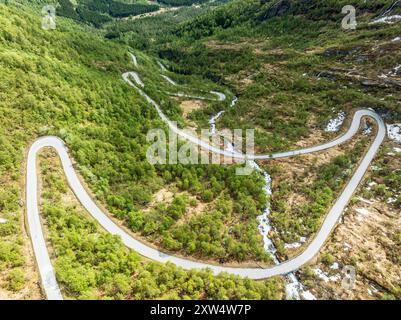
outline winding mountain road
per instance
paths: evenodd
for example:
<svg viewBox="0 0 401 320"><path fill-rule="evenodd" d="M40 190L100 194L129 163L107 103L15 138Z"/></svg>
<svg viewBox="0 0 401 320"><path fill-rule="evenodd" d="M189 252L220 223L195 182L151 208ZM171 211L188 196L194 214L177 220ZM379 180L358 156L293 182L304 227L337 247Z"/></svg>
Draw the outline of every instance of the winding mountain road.
<svg viewBox="0 0 401 320"><path fill-rule="evenodd" d="M105 213L98 207L82 185L76 173L68 153L68 148L61 139L51 136L42 137L35 141L29 149L27 163L26 192L26 200L29 229L44 291L48 299L63 299L60 291L46 245L41 224L38 206L38 187L36 162L38 153L42 148L50 147L56 150L60 158L69 185L80 202L86 209L100 224L104 229L114 235L119 235L125 245L146 257L163 263L170 262L186 269L202 269L209 268L216 274L224 272L254 279L262 279L277 275L283 275L297 270L315 256L323 245L333 229L369 167L386 135L386 128L384 122L380 116L372 110L359 110L354 114L352 122L347 132L336 139L325 144L287 152L271 154L244 154L220 149L183 131L175 126L162 111L160 106L143 91L144 86L137 73L133 72L123 73L123 79L137 90L149 103L155 107L160 117L175 133L205 149L215 153L240 159L257 160L290 157L324 150L339 145L349 140L358 132L363 117L371 117L377 124L377 132L373 142L358 166L354 174L328 213L318 233L303 252L294 258L280 264L266 268L236 268L193 261L167 254L146 245L135 239L121 228Z"/></svg>

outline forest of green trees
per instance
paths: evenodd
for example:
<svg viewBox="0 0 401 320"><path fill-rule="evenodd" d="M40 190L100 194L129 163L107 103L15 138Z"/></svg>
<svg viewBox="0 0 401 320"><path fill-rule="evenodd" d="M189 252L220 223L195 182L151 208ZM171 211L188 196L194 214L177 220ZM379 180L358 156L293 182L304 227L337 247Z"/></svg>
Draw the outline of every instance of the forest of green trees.
<svg viewBox="0 0 401 320"><path fill-rule="evenodd" d="M195 4L199 4L204 3L210 1L208 0L158 0L158 2L164 4L174 6L189 6Z"/></svg>
<svg viewBox="0 0 401 320"><path fill-rule="evenodd" d="M286 14L300 14L290 19L266 18L266 14L274 2L268 1L247 0L232 2L226 6L209 10L198 16L187 20L183 19L179 25L172 27L166 32L157 32L160 21L174 19L166 15L159 20L147 18L129 25L116 23L107 26L107 31L119 35L114 39L157 55L169 61L171 70L182 75L199 76L230 88L240 99L235 108L227 109L217 126L224 128L256 128L256 144L261 152L283 151L294 148L297 142L311 136L311 129L321 129L339 108L351 113L353 109L370 107L385 110L395 110L397 106L394 89L369 92L362 85L348 86L345 79L332 80L316 77L320 72L335 64L339 68L346 68L338 64L338 56L333 56L323 49L316 54L304 54L308 47L323 47L344 46L343 51L350 52L352 47L361 48L365 38L380 40L384 37L390 42L399 34L398 27L389 25L384 28L372 27L367 23L359 25L359 33L344 33L338 26L341 21L340 15L334 15L327 21L320 18L336 7L340 13L343 2L322 4L307 12L307 2L296 2ZM319 167L321 173L313 183L302 190L307 199L306 203L298 208L296 213L287 210L281 199L273 198L274 211L273 222L283 240L290 242L301 236L310 236L317 230L323 217L346 180L342 172L358 160L364 149L360 144L358 148L346 156L334 159L330 165ZM366 61L358 66L369 71L391 69L395 62L393 55L401 56L395 48L385 52L386 58L378 55L376 62ZM189 116L199 127L207 126L210 115L217 112L213 106L191 112ZM376 3L368 2L358 2L362 11L367 14L383 10L389 2L381 1ZM150 42L131 31L146 29L154 30L150 36L158 40ZM398 179L398 174L387 175L388 186ZM239 85L240 74L247 81L246 85ZM293 190L283 184L282 189L289 193ZM347 64L361 56L348 57ZM342 90L338 90L338 80L343 82ZM171 247L180 247L176 243L169 241ZM325 134L325 139L330 139L334 135ZM284 197L279 190L278 195Z"/></svg>
<svg viewBox="0 0 401 320"><path fill-rule="evenodd" d="M69 147L78 169L99 201L107 205L110 211L140 233L170 250L226 261L242 261L248 259L264 260L268 259L261 246L261 237L258 232L255 217L265 204L266 199L262 191L263 179L258 175L238 178L233 174L235 167L201 166L152 167L146 160L147 141L146 134L150 128L165 127L154 110L129 86L121 78L121 72L133 68L128 53L130 49L123 45L102 40L102 35L83 25L79 26L67 20L59 19L56 31L48 32L40 28L40 15L1 4L0 26L1 66L0 114L2 118L2 126L0 130L0 174L1 180L0 201L1 215L9 221L1 225L0 256L0 276L7 277L10 289L24 287L19 276L27 267L26 244L20 227L23 214L23 189L19 186L23 177L21 169L25 150L36 137L47 135L56 135L62 138ZM169 214L162 214L164 209L157 208L146 215L142 210L151 200L154 193L162 187L172 183L180 190L188 192L201 201L217 201L216 209L201 220L195 217L189 222L193 225L208 223L188 231L175 224L188 204L178 199L166 210ZM232 231L225 223L240 220L241 224ZM191 244L188 240L189 236L195 237ZM158 97L159 93L155 91L150 95ZM167 219L161 224L160 215ZM74 272L67 267L64 272Z"/></svg>
<svg viewBox="0 0 401 320"><path fill-rule="evenodd" d="M66 17L91 24L98 28L107 22L111 21L115 18L120 18L139 15L145 13L159 10L159 6L154 4L138 3L126 3L110 0L90 0L80 1L77 7L69 0L58 0L57 14Z"/></svg>
<svg viewBox="0 0 401 320"><path fill-rule="evenodd" d="M104 232L80 207L76 200L67 203L62 200L69 191L59 162L51 160L51 153L41 157L42 178L44 189L43 196L44 202L42 210L50 232L50 241L55 252L54 256L57 279L61 282L63 294L68 298L87 299L214 299L222 300L227 299L280 299L283 294L283 281L278 277L263 281L254 281L225 274L221 274L216 277L209 271L186 271L171 264L162 264L155 262L146 262L136 253L125 248L120 239ZM177 200L173 204L175 212L179 213L182 206L182 200Z"/></svg>
<svg viewBox="0 0 401 320"><path fill-rule="evenodd" d="M311 168L301 176L297 177L294 183L289 183L284 180L280 181L275 191L275 195L272 202L272 213L271 217L272 223L276 226L278 235L277 240L279 254L285 255L283 244L297 242L300 237L304 237L308 238L318 231L326 214L339 193L352 174L353 170L363 155L369 142L368 138L364 137L358 139L353 148L342 152L343 154L334 157L327 163L318 166L310 165ZM289 205L289 199L295 195L300 196L307 200L302 203L300 203L294 208ZM306 178L309 174L316 175L314 179ZM276 168L272 168L273 173ZM276 175L281 174L277 171Z"/></svg>
<svg viewBox="0 0 401 320"><path fill-rule="evenodd" d="M65 141L74 159L76 167L98 202L140 238L168 251L201 260L226 263L272 264L271 257L265 252L256 217L264 210L268 200L263 190L263 177L257 172L249 176L235 176L235 166L151 165L146 161L147 133L152 128L165 128L156 111L134 90L121 79L122 72L134 69L128 52L137 52L141 65L138 70L146 83L146 92L158 102L169 117L183 127L186 123L178 102L164 94L167 85L161 79L155 59L167 59L172 76L189 85L195 84L206 90L216 87L240 98L235 108L215 103L189 114L189 120L199 128L208 126L209 117L222 107L227 111L218 124L219 128L256 128L256 144L260 153L291 149L318 130L340 109L349 113L357 107L396 110L401 95L386 88L367 92L362 85L351 86L344 78L336 82L317 75L331 67L348 68L358 61L358 68L379 71L393 66L401 57L396 48L362 61L360 52L351 50L353 45L363 49L365 40L387 39L389 43L399 34L399 26L387 26L385 30L362 22L359 34L342 32L338 25L338 16L328 20L316 18L329 15L328 6L322 5L309 11L305 10L306 1L297 2L287 14L300 14L291 19L265 18L274 2L254 0L234 1L222 9L190 6L155 17L133 20L119 19L157 10L159 5L114 1L79 0L77 6L68 0L59 0L57 29L49 32L40 29L40 12L28 6L26 11L12 4L0 4L0 145L0 213L7 221L0 225L0 285L11 292L23 291L28 284L26 275L30 257L25 255L29 245L22 229L24 212L23 171L24 155L30 143L41 135L57 135ZM259 282L225 275L213 276L209 271L185 271L170 264L164 265L147 261L123 246L120 239L106 234L77 206L64 206L62 194L68 191L59 169L44 159L43 213L48 225L58 279L66 295L72 298L128 299L183 298L206 299L276 299L282 297L283 285L281 277ZM272 199L272 222L279 253L285 256L284 241L294 241L300 236L312 236L318 229L322 218L344 184L367 144L367 138L346 155L340 155L314 169L319 173L308 185L288 186L285 182L279 185ZM380 171L382 182L371 191L376 196L386 199L389 189L399 189L400 173L389 168ZM155 193L164 188L174 189L172 203L160 203L149 209ZM292 191L301 193L307 201L291 212L283 200ZM382 8L385 1L367 2L360 0L364 14ZM347 54L339 59L329 54L325 49L340 46L340 52L357 52L354 56ZM164 0L158 3L172 5L188 5L204 1ZM188 216L189 210L200 202L206 206L199 214ZM396 259L400 241L398 234L393 236L398 246L388 251ZM322 139L330 139L334 134L322 133ZM394 205L400 207L400 198Z"/></svg>

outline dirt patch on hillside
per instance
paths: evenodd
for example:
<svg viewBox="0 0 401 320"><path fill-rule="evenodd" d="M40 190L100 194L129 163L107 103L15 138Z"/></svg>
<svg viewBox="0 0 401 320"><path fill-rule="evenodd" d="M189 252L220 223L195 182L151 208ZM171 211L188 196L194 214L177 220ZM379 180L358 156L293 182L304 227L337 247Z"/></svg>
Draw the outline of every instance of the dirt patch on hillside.
<svg viewBox="0 0 401 320"><path fill-rule="evenodd" d="M228 83L230 83L236 88L238 92L240 92L244 90L250 85L254 83L254 80L252 79L256 74L244 72L245 71L242 71L234 75L226 76L225 79Z"/></svg>
<svg viewBox="0 0 401 320"><path fill-rule="evenodd" d="M188 222L194 217L201 214L207 210L210 211L214 209L214 205L211 203L206 203L199 201L197 201L195 197L191 196L190 199L195 201L193 205L189 205L183 217L177 221L176 225L182 225Z"/></svg>
<svg viewBox="0 0 401 320"><path fill-rule="evenodd" d="M188 203L185 213L181 219L177 220L176 224L179 225L185 224L187 222L193 217L203 213L206 209L211 211L215 207L213 203L207 203L199 201L196 197L192 195L187 192L178 192L178 188L174 185L170 185L160 190L153 195L153 199L149 205L142 212L149 212L153 209L162 204L167 206L173 202L175 196L183 196L187 199Z"/></svg>
<svg viewBox="0 0 401 320"><path fill-rule="evenodd" d="M312 181L316 176L317 172L315 172L316 167L329 163L334 158L343 154L354 147L360 137L358 136L345 144L341 145L322 151L314 153L311 153L295 157L279 159L269 163L276 166L274 170L278 170L277 179L273 173L273 188L278 185L282 181L287 181L290 183L297 183L297 180L301 179L305 182ZM309 136L311 137L305 141L301 141L297 143L297 147L301 148L315 145L319 143L323 140L324 135L317 131L313 134Z"/></svg>
<svg viewBox="0 0 401 320"><path fill-rule="evenodd" d="M165 204L169 204L173 201L174 197L174 188L175 187L171 186L170 187L166 187L162 189L161 189L153 195L153 199L149 204L143 211L148 212L159 204L161 203Z"/></svg>
<svg viewBox="0 0 401 320"><path fill-rule="evenodd" d="M394 241L394 236L401 233L400 218L400 213L384 203L359 200L349 209L336 229L331 239L322 250L317 259L318 263L312 265L308 268L313 270L318 268L327 274L340 275L339 279L335 277L327 281L316 276L315 271L308 275L303 271L303 279L313 288L313 292L321 299L380 299L387 292L399 289L399 284L401 272L401 264L394 261L394 257L401 257L401 246ZM341 271L347 264L356 269L355 285L353 289L343 288ZM328 255L332 258L330 263L322 262L322 258ZM334 270L329 266L332 262L338 265L338 269Z"/></svg>
<svg viewBox="0 0 401 320"><path fill-rule="evenodd" d="M180 103L180 106L183 112L183 116L187 119L188 119L189 114L194 111L205 107L206 105L204 101L198 100L185 100Z"/></svg>
<svg viewBox="0 0 401 320"><path fill-rule="evenodd" d="M158 9L160 10L155 11L132 16L121 18L121 20L136 20L145 18L152 17L166 13L176 11L180 9L180 7L172 7L166 8L162 7Z"/></svg>

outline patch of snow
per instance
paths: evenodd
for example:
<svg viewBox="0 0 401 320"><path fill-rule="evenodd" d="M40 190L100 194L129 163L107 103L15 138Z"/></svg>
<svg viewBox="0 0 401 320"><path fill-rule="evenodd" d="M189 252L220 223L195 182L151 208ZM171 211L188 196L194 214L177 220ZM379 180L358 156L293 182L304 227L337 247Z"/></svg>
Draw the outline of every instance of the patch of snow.
<svg viewBox="0 0 401 320"><path fill-rule="evenodd" d="M325 130L327 132L336 132L339 130L345 119L345 112L339 112L336 118L330 120Z"/></svg>
<svg viewBox="0 0 401 320"><path fill-rule="evenodd" d="M389 72L387 74L383 74L383 72L381 75L377 76L382 79L386 79L390 76L397 76L400 69L401 69L401 65L398 65L396 66ZM382 98L379 100L383 101L386 99Z"/></svg>
<svg viewBox="0 0 401 320"><path fill-rule="evenodd" d="M398 200L395 198L391 197L387 199L387 204L391 204L396 202Z"/></svg>
<svg viewBox="0 0 401 320"><path fill-rule="evenodd" d="M349 251L350 248L351 250L352 246L351 245L345 242L344 245L344 249L345 251Z"/></svg>
<svg viewBox="0 0 401 320"><path fill-rule="evenodd" d="M401 65L399 65L395 66L392 70L392 71L389 72L389 75L394 76L398 75L399 70L401 69Z"/></svg>
<svg viewBox="0 0 401 320"><path fill-rule="evenodd" d="M361 197L356 198L361 201L370 205L374 204L374 202L372 201L370 201Z"/></svg>
<svg viewBox="0 0 401 320"><path fill-rule="evenodd" d="M394 151L397 153L401 153L401 148L395 147L394 146Z"/></svg>
<svg viewBox="0 0 401 320"><path fill-rule="evenodd" d="M401 123L397 124L387 124L387 131L389 139L390 139L396 142L401 143Z"/></svg>
<svg viewBox="0 0 401 320"><path fill-rule="evenodd" d="M303 291L302 293L302 297L306 300L317 300L317 298L309 291Z"/></svg>
<svg viewBox="0 0 401 320"><path fill-rule="evenodd" d="M359 209L355 209L355 210L358 214L356 218L358 221L362 221L367 217L371 214L370 213L367 209L363 208L357 208Z"/></svg>
<svg viewBox="0 0 401 320"><path fill-rule="evenodd" d="M288 244L287 243L284 245L285 249L294 249L298 248L303 245L302 244L306 242L306 238L304 237L300 237L300 240L297 242L292 243Z"/></svg>
<svg viewBox="0 0 401 320"><path fill-rule="evenodd" d="M354 210L360 215L366 217L370 215L371 213L371 212L364 208L358 208Z"/></svg>
<svg viewBox="0 0 401 320"><path fill-rule="evenodd" d="M401 37L397 37L393 39L392 42L397 42L401 40Z"/></svg>
<svg viewBox="0 0 401 320"><path fill-rule="evenodd" d="M377 293L380 291L374 287L375 286L370 285L371 290L373 293Z"/></svg>
<svg viewBox="0 0 401 320"><path fill-rule="evenodd" d="M392 24L397 22L401 20L401 15L391 15L393 16L388 16L382 17L377 19L370 23L372 24L381 23Z"/></svg>
<svg viewBox="0 0 401 320"><path fill-rule="evenodd" d="M295 249L300 247L303 245L299 242L294 242L296 243L287 244L287 243L284 245L285 249Z"/></svg>
<svg viewBox="0 0 401 320"><path fill-rule="evenodd" d="M340 273L332 276L328 275L321 270L322 269L316 268L312 270L313 271L317 277L325 282L330 282L330 281L334 282L338 281L341 277Z"/></svg>
<svg viewBox="0 0 401 320"><path fill-rule="evenodd" d="M9 220L3 218L0 218L0 223L5 223Z"/></svg>
<svg viewBox="0 0 401 320"><path fill-rule="evenodd" d="M308 290L305 290L303 285L302 284L297 278L294 273L289 273L287 276L288 281L286 285L286 297L287 299L296 300L300 300L301 296L305 300L317 300L315 296Z"/></svg>
<svg viewBox="0 0 401 320"><path fill-rule="evenodd" d="M334 270L338 270L339 268L339 264L336 262L334 262L330 267L330 269Z"/></svg>
<svg viewBox="0 0 401 320"><path fill-rule="evenodd" d="M366 135L370 135L372 132L372 128L371 126L367 126L363 131L363 134Z"/></svg>

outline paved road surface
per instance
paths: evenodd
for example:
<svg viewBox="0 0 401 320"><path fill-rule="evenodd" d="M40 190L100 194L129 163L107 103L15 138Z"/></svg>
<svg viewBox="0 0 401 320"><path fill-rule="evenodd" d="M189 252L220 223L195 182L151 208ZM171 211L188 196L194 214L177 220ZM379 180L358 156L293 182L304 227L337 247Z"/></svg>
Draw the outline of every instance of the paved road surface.
<svg viewBox="0 0 401 320"><path fill-rule="evenodd" d="M286 274L296 270L313 258L319 251L335 226L377 152L386 135L385 125L381 117L372 110L360 110L355 113L349 129L344 135L330 142L316 146L288 152L265 155L249 155L221 150L177 128L162 112L160 106L141 89L136 84L141 84L139 76L135 73L125 73L122 78L135 88L149 103L155 107L162 120L174 131L182 137L212 152L237 158L258 159L278 158L289 157L324 150L343 143L353 137L358 130L363 117L369 117L375 120L378 126L377 134L374 141L345 188L327 215L318 233L305 250L295 258L268 268L236 268L207 264L173 256L150 247L135 239L117 225L98 207L85 190L80 181L74 169L65 144L59 138L50 136L40 138L31 146L28 154L26 195L27 199L27 211L29 227L35 254L47 299L62 299L45 242L39 217L36 160L38 151L45 147L53 147L59 155L69 185L81 203L103 228L114 235L119 235L125 245L146 257L163 263L170 262L186 269L200 269L209 268L216 274L225 272L253 279L262 279L277 275ZM131 77L134 78L135 84L131 81Z"/></svg>

